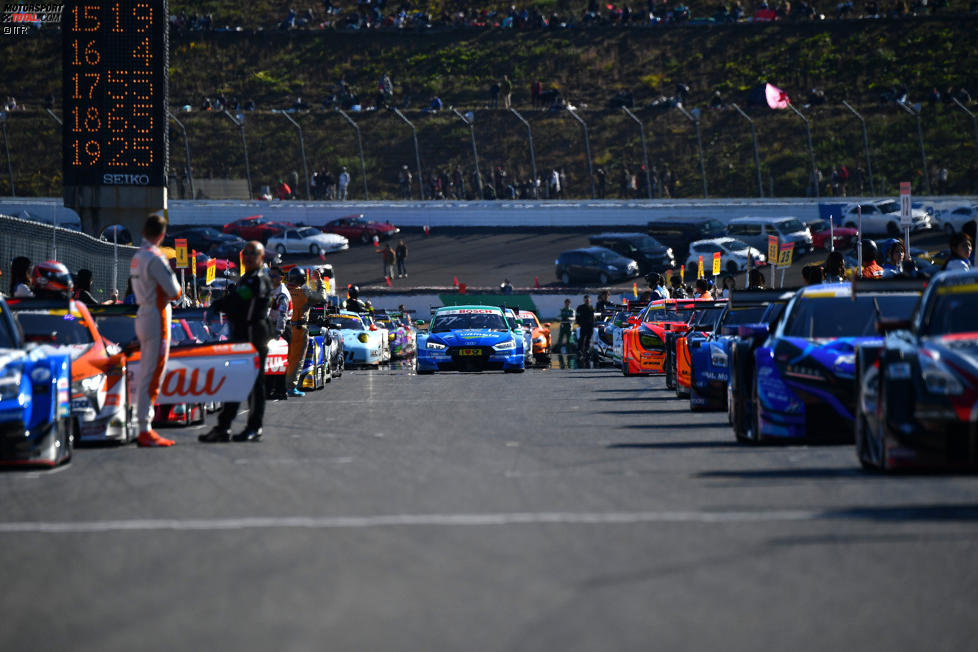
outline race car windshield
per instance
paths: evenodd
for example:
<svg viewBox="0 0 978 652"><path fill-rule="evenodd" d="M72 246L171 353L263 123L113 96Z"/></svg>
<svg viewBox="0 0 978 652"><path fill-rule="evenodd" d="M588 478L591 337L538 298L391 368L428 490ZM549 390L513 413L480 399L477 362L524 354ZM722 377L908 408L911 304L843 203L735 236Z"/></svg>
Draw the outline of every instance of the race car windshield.
<svg viewBox="0 0 978 652"><path fill-rule="evenodd" d="M723 312L724 308L723 305L700 311L693 324L694 330L710 330L715 328L716 324Z"/></svg>
<svg viewBox="0 0 978 652"><path fill-rule="evenodd" d="M365 330L362 320L356 317L348 316L331 316L330 321L333 328L341 330Z"/></svg>
<svg viewBox="0 0 978 652"><path fill-rule="evenodd" d="M457 330L484 330L505 331L509 330L502 316L497 313L461 313L455 314L436 315L432 325L431 332L436 333Z"/></svg>
<svg viewBox="0 0 978 652"><path fill-rule="evenodd" d="M18 317L26 336L37 341L42 337L44 342L59 345L76 345L93 344L92 334L80 319L70 314L58 315L20 312Z"/></svg>
<svg viewBox="0 0 978 652"><path fill-rule="evenodd" d="M962 293L939 294L930 312L931 316L924 335L945 335L978 331L978 325L975 321L974 316L978 311L978 292Z"/></svg>
<svg viewBox="0 0 978 652"><path fill-rule="evenodd" d="M802 298L796 301L791 311L787 316L784 331L784 336L818 339L845 337L864 337L876 335L877 304L879 308L879 316L906 319L910 317L919 299L918 295L861 295L854 300L849 297L832 297Z"/></svg>
<svg viewBox="0 0 978 652"><path fill-rule="evenodd" d="M727 314L724 321L724 326L730 326L760 322L768 306L751 306L742 308L732 308Z"/></svg>
<svg viewBox="0 0 978 652"><path fill-rule="evenodd" d="M652 310L648 312L645 321L658 322L687 322L694 311L691 309L666 309L664 310Z"/></svg>
<svg viewBox="0 0 978 652"><path fill-rule="evenodd" d="M527 328L534 329L537 327L537 321L533 318L524 318L520 320L522 325Z"/></svg>
<svg viewBox="0 0 978 652"><path fill-rule="evenodd" d="M100 315L95 318L98 329L104 338L121 346L126 346L136 344L138 345L138 338L135 331L135 318L128 316L110 316Z"/></svg>

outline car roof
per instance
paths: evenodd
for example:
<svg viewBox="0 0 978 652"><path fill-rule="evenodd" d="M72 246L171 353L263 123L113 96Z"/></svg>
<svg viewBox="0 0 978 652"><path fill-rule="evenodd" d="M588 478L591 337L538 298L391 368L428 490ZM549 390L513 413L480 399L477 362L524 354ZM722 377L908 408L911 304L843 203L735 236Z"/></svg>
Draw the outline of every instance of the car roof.
<svg viewBox="0 0 978 652"><path fill-rule="evenodd" d="M737 241L738 239L732 236L720 236L720 237L697 240L690 243L690 247L699 244L708 244L712 243L719 244L726 244L733 241Z"/></svg>
<svg viewBox="0 0 978 652"><path fill-rule="evenodd" d="M741 217L730 220L729 224L750 223L763 223L765 224L776 223L788 220L798 220L798 218L791 216L786 216L774 217L769 216L765 217Z"/></svg>
<svg viewBox="0 0 978 652"><path fill-rule="evenodd" d="M660 224L666 224L671 225L680 224L698 224L709 221L716 221L718 218L705 216L698 217L669 217L651 218L648 223L649 226Z"/></svg>
<svg viewBox="0 0 978 652"><path fill-rule="evenodd" d="M592 241L600 239L625 239L648 238L648 234L639 232L609 232L589 236L589 240Z"/></svg>
<svg viewBox="0 0 978 652"><path fill-rule="evenodd" d="M612 250L605 247L593 246L589 247L580 248L564 251L559 255L563 255L571 253L593 253L606 252L620 258L620 254Z"/></svg>

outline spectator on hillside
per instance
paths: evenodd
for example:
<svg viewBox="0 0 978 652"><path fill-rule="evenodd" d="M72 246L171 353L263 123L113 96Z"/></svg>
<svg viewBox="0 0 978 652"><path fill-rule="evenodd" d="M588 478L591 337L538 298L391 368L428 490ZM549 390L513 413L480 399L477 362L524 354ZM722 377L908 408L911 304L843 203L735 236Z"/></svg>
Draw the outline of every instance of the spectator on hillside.
<svg viewBox="0 0 978 652"><path fill-rule="evenodd" d="M512 82L509 80L508 75L504 74L502 82L500 84L500 92L502 99L504 109L509 109L511 105Z"/></svg>
<svg viewBox="0 0 978 652"><path fill-rule="evenodd" d="M499 102L500 84L494 81L491 85L489 91L489 101L488 108L498 108Z"/></svg>
<svg viewBox="0 0 978 652"><path fill-rule="evenodd" d="M350 180L350 176L345 166L341 168L341 172L338 178L337 185L337 199L343 201L347 200L347 191Z"/></svg>

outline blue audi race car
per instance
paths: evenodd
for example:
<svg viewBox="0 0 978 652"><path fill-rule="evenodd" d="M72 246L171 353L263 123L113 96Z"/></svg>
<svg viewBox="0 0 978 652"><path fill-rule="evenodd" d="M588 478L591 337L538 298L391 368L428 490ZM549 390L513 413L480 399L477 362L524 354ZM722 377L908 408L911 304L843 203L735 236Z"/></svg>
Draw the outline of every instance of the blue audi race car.
<svg viewBox="0 0 978 652"><path fill-rule="evenodd" d="M766 342L755 351L754 412L755 423L752 431L754 439L786 442L797 441L835 441L852 444L854 437L854 417L857 395L855 376L855 350L858 345L883 342L876 330L877 319L909 319L918 303L923 285L911 290L902 281L898 290L888 290L886 281L880 280L876 289L853 295L851 284L845 283L810 286L799 291L786 306L784 316Z"/></svg>
<svg viewBox="0 0 978 652"><path fill-rule="evenodd" d="M773 290L736 290L731 293L730 301L709 333L703 333L695 330L686 336L690 355L690 410L727 410L728 385L731 377L729 365L730 352L733 345L738 339L740 325L762 322L769 312L769 307L774 300L784 303L793 295L795 291Z"/></svg>
<svg viewBox="0 0 978 652"><path fill-rule="evenodd" d="M416 373L421 374L430 374L436 371L468 371L501 370L508 372L521 373L525 370L524 335L520 330L512 330L501 307L481 305L469 305L435 308L427 333L418 334Z"/></svg>
<svg viewBox="0 0 978 652"><path fill-rule="evenodd" d="M69 354L48 345L25 347L22 332L4 300L0 297L0 465L55 466L70 460L73 447L70 392L71 378Z"/></svg>

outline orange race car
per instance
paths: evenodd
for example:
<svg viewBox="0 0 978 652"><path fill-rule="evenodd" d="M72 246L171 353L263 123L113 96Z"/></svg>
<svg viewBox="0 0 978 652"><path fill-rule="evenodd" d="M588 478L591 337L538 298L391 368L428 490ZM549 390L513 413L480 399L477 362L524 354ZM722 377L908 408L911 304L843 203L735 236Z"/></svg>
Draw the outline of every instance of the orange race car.
<svg viewBox="0 0 978 652"><path fill-rule="evenodd" d="M673 358L675 366L676 394L682 398L688 398L690 394L692 371L688 336L693 333L700 333L706 335L713 331L722 315L727 302L724 298L718 301L704 300L697 300L695 313L684 333L675 336L675 354Z"/></svg>
<svg viewBox="0 0 978 652"><path fill-rule="evenodd" d="M531 334L532 348L533 356L537 362L542 362L549 359L551 352L551 332L549 326L541 323L534 312L527 310L518 310L518 319L523 327L529 329Z"/></svg>
<svg viewBox="0 0 978 652"><path fill-rule="evenodd" d="M26 341L51 345L69 352L71 357L71 412L74 441L115 441L123 443L133 440L137 436L133 410L130 406L127 373L127 359L121 347L103 337L86 305L76 300L10 299L7 304L15 312L24 332Z"/></svg>
<svg viewBox="0 0 978 652"><path fill-rule="evenodd" d="M631 325L621 330L622 346L622 371L625 376L661 374L666 370L667 348L667 333L686 331L688 321L693 314L696 306L700 301L691 299L666 299L652 302L638 317L629 318Z"/></svg>

